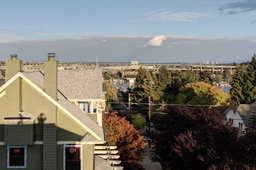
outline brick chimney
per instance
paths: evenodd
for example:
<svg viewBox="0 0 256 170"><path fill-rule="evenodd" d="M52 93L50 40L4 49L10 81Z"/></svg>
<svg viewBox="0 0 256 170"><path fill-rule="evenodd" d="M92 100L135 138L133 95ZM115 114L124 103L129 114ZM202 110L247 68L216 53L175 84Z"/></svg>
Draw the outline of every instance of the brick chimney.
<svg viewBox="0 0 256 170"><path fill-rule="evenodd" d="M58 64L57 61L55 59L55 53L48 53L48 60L44 62L44 89L46 93L54 99L57 100L57 78L58 80L57 71Z"/></svg>
<svg viewBox="0 0 256 170"><path fill-rule="evenodd" d="M6 82L10 79L16 74L21 71L22 71L22 61L20 60L18 60L18 58L17 54L11 54L10 56L10 60L6 60L5 63L5 82Z"/></svg>

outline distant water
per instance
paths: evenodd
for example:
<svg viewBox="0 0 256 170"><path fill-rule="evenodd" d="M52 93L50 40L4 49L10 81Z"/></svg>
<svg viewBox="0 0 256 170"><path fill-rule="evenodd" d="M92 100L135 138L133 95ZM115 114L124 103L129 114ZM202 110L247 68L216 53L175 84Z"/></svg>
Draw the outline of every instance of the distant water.
<svg viewBox="0 0 256 170"><path fill-rule="evenodd" d="M218 88L224 92L229 94L230 92L231 87L219 86Z"/></svg>

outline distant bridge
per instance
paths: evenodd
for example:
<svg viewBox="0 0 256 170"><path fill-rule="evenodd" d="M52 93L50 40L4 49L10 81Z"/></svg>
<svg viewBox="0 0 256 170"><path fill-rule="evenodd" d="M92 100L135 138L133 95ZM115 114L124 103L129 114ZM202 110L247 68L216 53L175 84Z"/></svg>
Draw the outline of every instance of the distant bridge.
<svg viewBox="0 0 256 170"><path fill-rule="evenodd" d="M240 66L222 65L189 65L171 64L166 64L167 69L173 71L184 71L188 70L197 71L209 71L214 73L215 72L224 72L224 70L228 70L230 71L235 70L235 69ZM139 67L142 67L146 69L151 71L156 72L158 71L161 65L159 64L154 64L156 65L150 64L142 64L140 65L123 65L111 66L103 67L103 70L108 71L121 71L121 72L129 70L130 71L134 71L139 69Z"/></svg>

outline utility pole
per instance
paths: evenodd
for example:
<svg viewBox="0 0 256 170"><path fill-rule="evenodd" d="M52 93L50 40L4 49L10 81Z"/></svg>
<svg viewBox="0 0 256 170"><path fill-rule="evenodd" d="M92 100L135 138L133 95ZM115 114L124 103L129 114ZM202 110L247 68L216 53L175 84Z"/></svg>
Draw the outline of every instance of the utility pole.
<svg viewBox="0 0 256 170"><path fill-rule="evenodd" d="M128 93L128 97L129 109L129 119L130 117L130 106L131 104L130 93Z"/></svg>
<svg viewBox="0 0 256 170"><path fill-rule="evenodd" d="M151 113L151 109L150 105L151 101L150 100L150 96L148 96L148 109L149 123L149 133L150 131L150 127Z"/></svg>
<svg viewBox="0 0 256 170"><path fill-rule="evenodd" d="M148 127L149 131L149 135L150 135L151 129L151 122L150 124L151 120L151 113L150 102L151 104L150 96L148 96L148 117L149 115L148 119L149 117ZM151 140L149 140L149 148L151 148Z"/></svg>

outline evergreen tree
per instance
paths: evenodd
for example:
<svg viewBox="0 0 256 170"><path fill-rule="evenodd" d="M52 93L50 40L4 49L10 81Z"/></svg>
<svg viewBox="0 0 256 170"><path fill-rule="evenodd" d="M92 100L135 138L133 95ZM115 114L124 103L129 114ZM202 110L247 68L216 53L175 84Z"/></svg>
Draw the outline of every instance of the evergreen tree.
<svg viewBox="0 0 256 170"><path fill-rule="evenodd" d="M216 72L213 76L213 82L220 83L222 80L222 74L220 72Z"/></svg>
<svg viewBox="0 0 256 170"><path fill-rule="evenodd" d="M134 90L135 101L138 102L146 103L148 100L148 96L150 96L152 101L159 101L160 97L160 95L156 93L157 91L156 85L150 73L148 72L146 72L146 76L144 80L143 80L141 84L137 84L137 86ZM155 76L153 74L153 76L155 80Z"/></svg>
<svg viewBox="0 0 256 170"><path fill-rule="evenodd" d="M193 83L197 82L198 80L199 82L200 77L197 72L196 72L192 70L186 70L186 71L181 73L181 80L182 84Z"/></svg>
<svg viewBox="0 0 256 170"><path fill-rule="evenodd" d="M199 73L200 79L200 81L204 81L206 83L212 84L212 77L210 72L208 71L202 71Z"/></svg>
<svg viewBox="0 0 256 170"><path fill-rule="evenodd" d="M171 85L172 81L171 73L168 71L166 66L161 66L159 70L158 71L157 76L158 84L160 85L157 87L164 91L167 87Z"/></svg>
<svg viewBox="0 0 256 170"><path fill-rule="evenodd" d="M147 78L147 74L148 74L146 70L142 67L140 67L137 74L135 84L135 88L139 88L141 84L143 84L145 79Z"/></svg>
<svg viewBox="0 0 256 170"><path fill-rule="evenodd" d="M252 103L256 101L256 86L255 88L256 80L256 55L254 55L249 63L242 64L242 65L238 70L233 78L233 83L232 87L230 91L231 97L232 95L232 100L237 104L248 104Z"/></svg>
<svg viewBox="0 0 256 170"><path fill-rule="evenodd" d="M243 93L246 82L243 80L245 80L245 76L248 74L247 71L246 65L243 65L238 71L237 69L236 75L234 77L233 81L233 85L230 91L231 97L232 100L238 105L245 102L245 98L244 93Z"/></svg>
<svg viewBox="0 0 256 170"><path fill-rule="evenodd" d="M228 83L232 81L232 76L230 71L229 70L225 70L223 74L224 77L226 82L228 82Z"/></svg>

